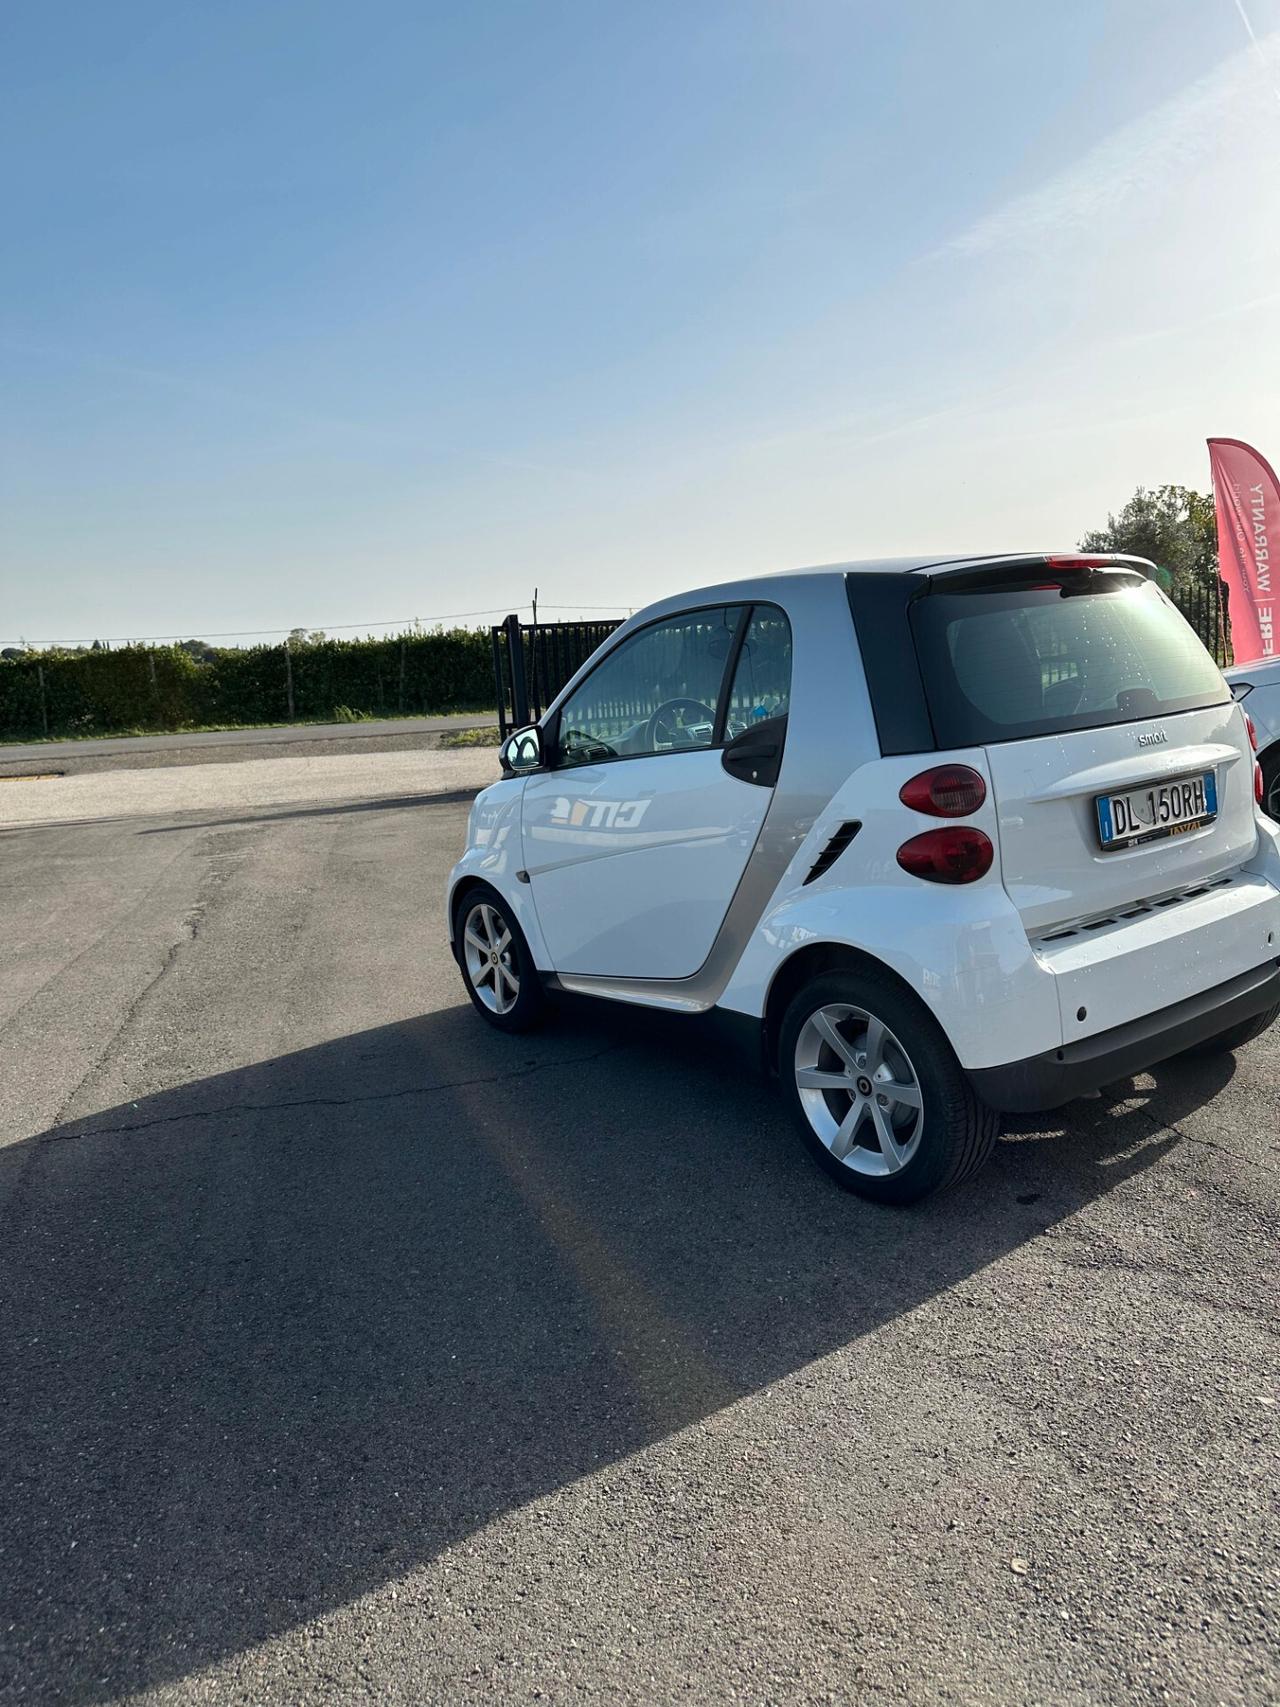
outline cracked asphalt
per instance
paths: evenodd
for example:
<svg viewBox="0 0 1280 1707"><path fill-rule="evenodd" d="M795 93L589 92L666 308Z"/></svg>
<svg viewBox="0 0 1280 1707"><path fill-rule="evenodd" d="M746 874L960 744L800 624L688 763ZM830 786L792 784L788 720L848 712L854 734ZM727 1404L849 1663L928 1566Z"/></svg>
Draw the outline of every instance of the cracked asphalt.
<svg viewBox="0 0 1280 1707"><path fill-rule="evenodd" d="M964 1189L911 1213L875 1209L839 1192L800 1153L773 1094L679 1022L620 1009L564 1008L539 1035L513 1040L488 1031L467 1007L442 934L440 889L491 754L381 753L7 783L0 798L0 1278L0 1701L29 1703L568 1702L1271 1703L1277 1701L1277 1306L1278 1036L1212 1062L1175 1062L1056 1115L1012 1122L990 1169Z"/></svg>

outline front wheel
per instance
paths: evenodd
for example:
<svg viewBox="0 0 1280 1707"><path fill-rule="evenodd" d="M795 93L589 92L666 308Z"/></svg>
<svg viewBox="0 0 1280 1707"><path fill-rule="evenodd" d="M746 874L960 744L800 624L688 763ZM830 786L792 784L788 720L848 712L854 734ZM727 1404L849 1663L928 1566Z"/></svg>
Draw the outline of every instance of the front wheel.
<svg viewBox="0 0 1280 1707"><path fill-rule="evenodd" d="M455 922L458 957L468 994L477 1011L493 1026L511 1033L527 1030L541 1018L545 997L526 940L505 900L489 885L479 885L468 891L458 905Z"/></svg>
<svg viewBox="0 0 1280 1707"><path fill-rule="evenodd" d="M781 1030L779 1066L785 1094L806 1146L822 1166L846 1188L875 1201L905 1205L960 1182L987 1161L996 1141L999 1117L975 1097L939 1025L925 1009L889 979L870 972L824 973L803 988L789 1004Z"/></svg>

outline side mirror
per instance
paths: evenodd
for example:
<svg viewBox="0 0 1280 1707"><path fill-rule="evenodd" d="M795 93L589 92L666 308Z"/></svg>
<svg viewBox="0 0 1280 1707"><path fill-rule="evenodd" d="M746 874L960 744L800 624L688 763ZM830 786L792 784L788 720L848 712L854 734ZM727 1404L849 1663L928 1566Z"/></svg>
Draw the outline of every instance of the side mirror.
<svg viewBox="0 0 1280 1707"><path fill-rule="evenodd" d="M501 746L500 759L504 776L516 776L542 768L544 761L543 743L540 731L536 724L514 731Z"/></svg>

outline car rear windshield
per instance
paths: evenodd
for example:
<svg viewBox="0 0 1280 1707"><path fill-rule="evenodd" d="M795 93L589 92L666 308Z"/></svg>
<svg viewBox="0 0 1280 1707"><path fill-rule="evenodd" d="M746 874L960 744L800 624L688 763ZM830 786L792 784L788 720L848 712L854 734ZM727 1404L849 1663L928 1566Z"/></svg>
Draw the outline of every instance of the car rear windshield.
<svg viewBox="0 0 1280 1707"><path fill-rule="evenodd" d="M1073 572L1059 578L1014 584L997 581L953 589L940 581L912 606L911 621L936 737L940 746L976 745L1139 720L1223 702L1231 696L1218 668L1188 624L1154 584L1134 574Z"/></svg>

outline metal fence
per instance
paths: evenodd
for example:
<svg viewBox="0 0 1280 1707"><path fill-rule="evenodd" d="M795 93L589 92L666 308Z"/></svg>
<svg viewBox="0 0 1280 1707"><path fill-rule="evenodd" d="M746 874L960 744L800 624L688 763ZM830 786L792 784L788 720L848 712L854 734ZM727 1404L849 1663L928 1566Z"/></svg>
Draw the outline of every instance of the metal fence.
<svg viewBox="0 0 1280 1707"><path fill-rule="evenodd" d="M1223 667L1232 661L1230 637L1229 587L1221 577L1210 580L1186 580L1174 585L1167 594L1218 663Z"/></svg>
<svg viewBox="0 0 1280 1707"><path fill-rule="evenodd" d="M496 699L502 738L513 729L538 719L568 680L620 624L606 621L522 624L514 613L490 631ZM1221 578L1181 582L1170 588L1169 597L1220 665L1231 663L1229 588Z"/></svg>
<svg viewBox="0 0 1280 1707"><path fill-rule="evenodd" d="M515 614L490 630L497 709L502 739L509 731L539 718L564 685L619 624L607 621L522 624Z"/></svg>

